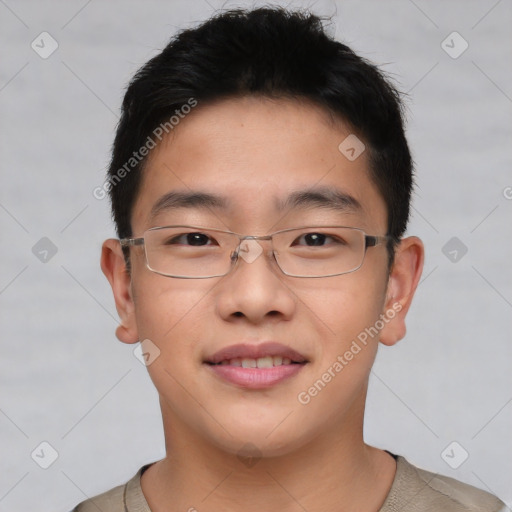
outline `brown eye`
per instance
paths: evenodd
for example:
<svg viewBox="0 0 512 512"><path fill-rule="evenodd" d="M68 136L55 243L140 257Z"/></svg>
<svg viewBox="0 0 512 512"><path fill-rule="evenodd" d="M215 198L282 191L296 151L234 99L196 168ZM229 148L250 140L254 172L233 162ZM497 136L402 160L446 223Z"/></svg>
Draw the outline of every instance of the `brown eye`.
<svg viewBox="0 0 512 512"><path fill-rule="evenodd" d="M336 243L340 243L344 244L345 242L337 237L335 237L322 233L312 232L304 234L297 238L297 240L304 239L307 244L296 244L299 245L305 245L309 247L319 246L321 247L326 245L325 242L329 239Z"/></svg>
<svg viewBox="0 0 512 512"><path fill-rule="evenodd" d="M179 244L188 245L196 247L205 246L209 240L211 240L209 236L202 233L196 232L191 233L186 233L173 237L166 241L165 240L165 245L175 245Z"/></svg>

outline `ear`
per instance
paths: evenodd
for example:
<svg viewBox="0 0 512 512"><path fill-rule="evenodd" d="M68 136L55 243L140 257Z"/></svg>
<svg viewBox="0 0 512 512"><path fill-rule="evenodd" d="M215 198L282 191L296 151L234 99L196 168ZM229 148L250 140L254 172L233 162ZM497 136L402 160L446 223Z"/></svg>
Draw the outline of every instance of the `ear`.
<svg viewBox="0 0 512 512"><path fill-rule="evenodd" d="M394 263L389 276L385 303L383 312L385 325L380 332L380 341L385 345L392 346L405 336L406 332L405 318L411 304L423 270L424 254L423 244L418 237L409 237L402 240L396 249Z"/></svg>
<svg viewBox="0 0 512 512"><path fill-rule="evenodd" d="M127 270L122 249L118 240L114 239L108 239L102 244L101 263L101 268L111 285L114 296L117 311L121 320L116 330L116 335L119 340L125 343L134 343L138 341L138 333L137 329L134 304L131 287L131 277Z"/></svg>

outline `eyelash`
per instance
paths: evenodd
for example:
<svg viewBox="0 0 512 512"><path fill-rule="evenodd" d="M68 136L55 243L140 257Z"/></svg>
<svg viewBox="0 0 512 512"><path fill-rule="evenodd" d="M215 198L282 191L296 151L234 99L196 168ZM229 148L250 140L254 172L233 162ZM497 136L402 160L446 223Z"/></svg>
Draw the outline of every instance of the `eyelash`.
<svg viewBox="0 0 512 512"><path fill-rule="evenodd" d="M185 233L177 235L170 239L165 242L166 245L171 245L175 243L175 241L180 239L180 238L192 235L201 235L207 237L210 241L212 238L205 234L200 232L192 232L190 233ZM336 240L336 243L342 243L340 244L346 243L337 237L332 236L325 233L317 232L312 232L306 233L297 238L294 242L299 238L314 234L317 235L325 236L327 239Z"/></svg>

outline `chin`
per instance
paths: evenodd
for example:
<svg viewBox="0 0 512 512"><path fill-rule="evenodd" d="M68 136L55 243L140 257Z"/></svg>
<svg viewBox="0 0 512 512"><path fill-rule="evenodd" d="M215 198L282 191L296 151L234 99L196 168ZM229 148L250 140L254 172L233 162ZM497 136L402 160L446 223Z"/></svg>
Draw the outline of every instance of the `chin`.
<svg viewBox="0 0 512 512"><path fill-rule="evenodd" d="M236 456L240 459L247 458L268 458L288 455L298 450L317 436L320 432L297 431L297 426L290 422L287 429L284 424L275 428L282 421L282 417L277 421L273 422L273 426L269 427L260 423L246 428L225 425L231 436L223 430L219 432L210 432L210 442L222 451ZM305 426L302 422L303 430Z"/></svg>

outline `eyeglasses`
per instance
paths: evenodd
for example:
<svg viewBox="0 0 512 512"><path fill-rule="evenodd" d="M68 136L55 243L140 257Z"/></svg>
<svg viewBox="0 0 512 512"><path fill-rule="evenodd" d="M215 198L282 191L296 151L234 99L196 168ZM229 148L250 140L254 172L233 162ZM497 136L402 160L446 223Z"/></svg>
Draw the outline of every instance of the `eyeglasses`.
<svg viewBox="0 0 512 512"><path fill-rule="evenodd" d="M293 277L314 278L336 276L356 271L361 267L367 248L376 246L390 239L390 236L377 236L367 235L362 229L342 226L329 226L303 227L286 229L262 236L246 236L218 229L184 225L154 227L145 231L142 237L120 239L122 248L133 246L144 246L146 265L149 270L166 277L199 279L225 276L230 272L240 257L250 264L263 252L262 246L256 240L271 240L272 248L271 252L279 268L285 275Z"/></svg>

